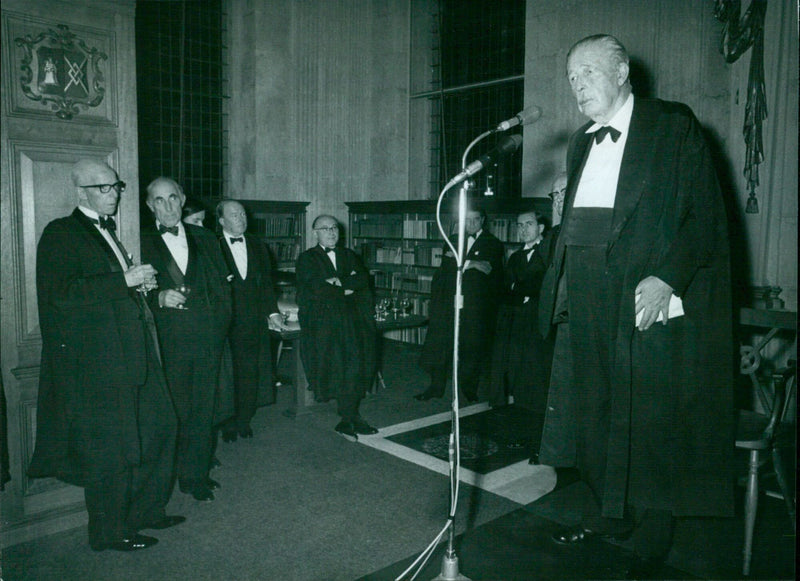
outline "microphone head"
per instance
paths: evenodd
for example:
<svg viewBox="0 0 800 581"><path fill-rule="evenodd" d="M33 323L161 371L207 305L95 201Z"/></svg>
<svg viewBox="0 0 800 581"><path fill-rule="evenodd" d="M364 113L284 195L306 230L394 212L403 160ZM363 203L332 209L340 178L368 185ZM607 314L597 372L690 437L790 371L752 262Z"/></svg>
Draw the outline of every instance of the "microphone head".
<svg viewBox="0 0 800 581"><path fill-rule="evenodd" d="M516 151L524 140L520 134L514 134L512 135L507 135L500 139L496 147L497 152L503 155L512 153Z"/></svg>
<svg viewBox="0 0 800 581"><path fill-rule="evenodd" d="M538 120L542 115L542 111L540 107L534 105L525 109L518 114L517 115L520 121L520 125L526 125L534 122Z"/></svg>

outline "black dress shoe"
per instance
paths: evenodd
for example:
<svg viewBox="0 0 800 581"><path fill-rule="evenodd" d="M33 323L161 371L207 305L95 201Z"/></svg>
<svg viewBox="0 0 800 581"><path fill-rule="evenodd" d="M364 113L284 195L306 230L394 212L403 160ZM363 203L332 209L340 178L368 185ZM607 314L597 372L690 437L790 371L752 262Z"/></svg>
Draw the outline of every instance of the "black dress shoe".
<svg viewBox="0 0 800 581"><path fill-rule="evenodd" d="M413 396L415 400L421 401L425 401L436 398L441 398L444 394L439 392L433 391L430 388L419 394Z"/></svg>
<svg viewBox="0 0 800 581"><path fill-rule="evenodd" d="M125 538L114 541L93 543L90 545L93 551L103 551L107 549L112 550L127 552L145 549L158 543L158 539L150 536L136 534L128 538Z"/></svg>
<svg viewBox="0 0 800 581"><path fill-rule="evenodd" d="M175 515L165 516L158 520L148 523L140 528L143 529L150 529L161 530L169 528L185 522L186 520L185 516Z"/></svg>
<svg viewBox="0 0 800 581"><path fill-rule="evenodd" d="M210 461L210 465L209 470L214 469L222 466L221 462L220 461L216 456L212 456L212 457Z"/></svg>
<svg viewBox="0 0 800 581"><path fill-rule="evenodd" d="M336 425L335 430L338 434L344 437L350 441L354 441L354 442L358 440L358 434L354 425L353 422L347 421L342 420Z"/></svg>
<svg viewBox="0 0 800 581"><path fill-rule="evenodd" d="M378 433L378 430L367 423L364 419L359 416L357 416L352 423L356 433L360 435L373 435Z"/></svg>
<svg viewBox="0 0 800 581"><path fill-rule="evenodd" d="M253 437L253 432L251 427L247 425L247 427L238 429L238 436L244 439Z"/></svg>
<svg viewBox="0 0 800 581"><path fill-rule="evenodd" d="M221 488L221 485L216 481L210 478L207 478L205 483L208 489L213 490L217 490Z"/></svg>
<svg viewBox="0 0 800 581"><path fill-rule="evenodd" d="M662 579L665 577L661 573L664 564L664 560L660 558L643 558L636 555L626 571L625 579Z"/></svg>
<svg viewBox="0 0 800 581"><path fill-rule="evenodd" d="M222 439L225 442L235 442L238 437L237 430L229 428L224 428L221 433Z"/></svg>
<svg viewBox="0 0 800 581"><path fill-rule="evenodd" d="M191 481L182 481L178 483L180 491L187 494L191 494L194 499L199 501L204 502L213 501L215 498L213 493L206 483L201 482Z"/></svg>
<svg viewBox="0 0 800 581"><path fill-rule="evenodd" d="M604 539L623 540L630 537L631 531L622 531L614 533L599 533L586 528L583 525L579 524L574 526L562 528L553 533L551 537L554 542L561 545L572 545L579 544L590 538L594 537Z"/></svg>

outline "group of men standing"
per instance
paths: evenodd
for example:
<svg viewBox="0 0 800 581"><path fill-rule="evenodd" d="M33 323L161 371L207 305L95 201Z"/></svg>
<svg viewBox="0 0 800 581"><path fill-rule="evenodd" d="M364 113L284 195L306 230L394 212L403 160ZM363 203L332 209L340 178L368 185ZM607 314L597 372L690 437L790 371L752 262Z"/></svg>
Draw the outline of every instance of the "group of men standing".
<svg viewBox="0 0 800 581"><path fill-rule="evenodd" d="M31 477L53 476L84 488L89 521L89 542L93 550L137 551L157 543L156 538L140 534L140 530L171 528L186 519L165 512L175 478L181 491L200 501L211 501L219 484L209 477L216 434L214 413L223 343L229 340L234 363L234 414L221 428L226 441L251 436L258 386L272 380L268 327L285 328L277 306L268 253L262 241L244 234L247 224L242 205L227 199L216 208L223 235L219 239L209 229L181 222L184 193L176 180L161 176L148 185L146 202L155 222L141 231L141 264L135 264L116 234L114 217L125 185L113 169L101 161L86 159L75 164L71 176L79 204L70 216L52 221L43 231L37 250L38 305L43 342L35 452L28 472Z"/></svg>
<svg viewBox="0 0 800 581"><path fill-rule="evenodd" d="M527 327L508 326L509 337L528 336L532 342L553 338L552 366L539 461L556 467L576 467L589 492L580 524L555 531L556 544L575 545L593 537L632 535L638 559L629 575L638 578L652 574L669 550L674 519L681 516L731 516L733 501L730 276L726 218L712 160L698 120L684 104L633 97L628 52L610 35L583 38L567 54L567 77L580 111L591 120L571 136L567 155L567 182L553 197L564 198L559 232L545 243L534 214L518 218L521 231L531 233L524 247L510 259L509 316L527 313L541 328L541 340ZM39 315L44 336L36 451L29 474L56 477L85 487L92 549L143 549L156 541L137 532L181 523L182 517L166 516L176 434L180 488L200 499L213 498L209 477L212 402L220 350L232 317L229 274L234 280L234 328L248 328L236 308L257 295L244 281L239 242L248 246L248 272L261 259L250 253L249 238L237 236L238 204L223 207L219 222L235 236L224 242L225 259L218 240L203 228L180 225L181 187L167 177L149 185L147 203L157 219L153 231L142 232L142 265L134 265L116 237L113 219L124 184L105 163L80 161L71 174L80 201L72 215L50 223L42 233L37 256ZM333 216L320 216L313 225L319 244L298 258L297 277L305 362L319 399L338 398L342 421L335 430L351 438L375 432L358 414L358 401L374 376L374 325L367 273L353 252L336 247L339 226ZM469 209L463 281L460 386L467 400L476 400L484 361L490 352L500 295L503 295L503 248L484 228L482 212ZM422 362L433 381L416 399L441 398L452 362L456 258L446 251L433 282L430 325ZM243 394L227 435L249 437L253 394ZM235 362L237 348L262 344L252 336L244 342L231 338ZM259 317L275 308L268 298Z"/></svg>

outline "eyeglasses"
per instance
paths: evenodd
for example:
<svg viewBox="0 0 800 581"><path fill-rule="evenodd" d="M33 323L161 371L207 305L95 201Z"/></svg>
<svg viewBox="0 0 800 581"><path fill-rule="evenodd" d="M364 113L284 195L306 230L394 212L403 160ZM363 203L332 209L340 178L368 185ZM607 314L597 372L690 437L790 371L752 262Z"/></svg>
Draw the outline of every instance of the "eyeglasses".
<svg viewBox="0 0 800 581"><path fill-rule="evenodd" d="M104 194L109 193L112 188L116 190L119 194L126 190L126 183L123 181L118 181L113 184L96 184L80 186L82 188L98 188L100 192Z"/></svg>
<svg viewBox="0 0 800 581"><path fill-rule="evenodd" d="M319 227L314 229L314 230L319 231L324 231L330 233L337 232L338 230L338 226L333 225L335 226L323 227Z"/></svg>
<svg viewBox="0 0 800 581"><path fill-rule="evenodd" d="M563 188L558 190L556 190L549 193L548 192L548 196L552 199L559 196L563 197L565 195L566 191L566 187Z"/></svg>

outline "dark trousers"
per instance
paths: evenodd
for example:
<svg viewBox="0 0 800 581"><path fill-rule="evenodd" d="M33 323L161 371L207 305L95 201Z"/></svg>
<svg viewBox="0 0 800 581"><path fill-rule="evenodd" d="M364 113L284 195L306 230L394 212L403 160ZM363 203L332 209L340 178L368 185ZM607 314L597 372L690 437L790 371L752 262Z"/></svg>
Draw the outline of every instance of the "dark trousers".
<svg viewBox="0 0 800 581"><path fill-rule="evenodd" d="M92 544L109 542L129 537L145 524L158 520L165 515L164 509L170 498L174 465L177 422L174 410L163 377L160 366L148 341L148 371L146 383L138 389L138 431L140 439L140 461L138 465L132 466L127 463L121 448L113 461L105 463L110 469L85 487L84 494L89 520L89 539Z"/></svg>
<svg viewBox="0 0 800 581"><path fill-rule="evenodd" d="M259 387L262 381L270 384L272 377L260 377L259 369L267 370L271 376L271 353L268 347L262 350L261 327L267 324L263 321L250 321L246 323L235 323L229 335L229 339L232 356L234 377L234 405L235 413L233 423L235 429L242 430L248 427L256 412ZM260 358L267 358L266 362Z"/></svg>
<svg viewBox="0 0 800 581"><path fill-rule="evenodd" d="M203 481L207 478L213 447L213 439L216 435L213 429L215 394L221 356L220 350L214 350L209 356L174 356L166 362L166 375L178 418L177 475L182 482Z"/></svg>

